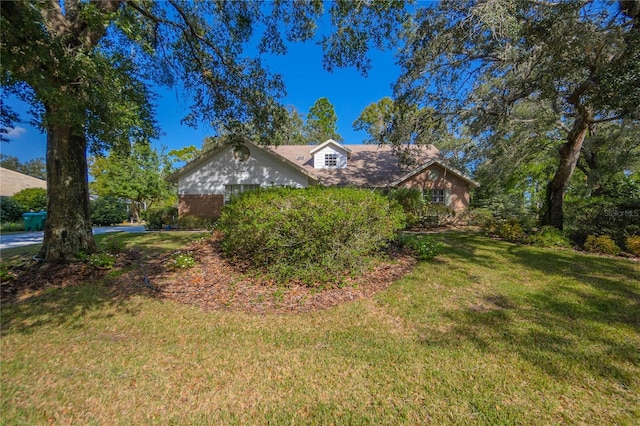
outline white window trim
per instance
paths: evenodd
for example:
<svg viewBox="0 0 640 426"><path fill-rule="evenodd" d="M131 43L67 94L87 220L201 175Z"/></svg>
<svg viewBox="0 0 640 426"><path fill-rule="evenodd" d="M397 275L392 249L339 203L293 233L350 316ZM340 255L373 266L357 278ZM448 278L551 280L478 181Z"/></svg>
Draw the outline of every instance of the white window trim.
<svg viewBox="0 0 640 426"><path fill-rule="evenodd" d="M325 163L325 167L337 167L338 163L339 154L337 153L325 153L324 155Z"/></svg>

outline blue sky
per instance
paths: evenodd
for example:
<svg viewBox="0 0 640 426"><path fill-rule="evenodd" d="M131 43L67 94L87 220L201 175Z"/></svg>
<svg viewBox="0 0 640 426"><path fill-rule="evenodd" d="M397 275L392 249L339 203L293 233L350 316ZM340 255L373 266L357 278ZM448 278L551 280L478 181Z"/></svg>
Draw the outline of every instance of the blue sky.
<svg viewBox="0 0 640 426"><path fill-rule="evenodd" d="M372 68L365 79L356 69L335 69L331 74L322 68L322 49L313 42L290 44L287 56L269 56L266 62L271 72L282 74L286 85L287 96L280 101L286 105L293 105L301 113L305 114L318 98L327 97L334 106L338 119L338 130L345 143L361 143L366 136L364 132L353 131L352 124L367 105L392 94L391 84L396 80L400 70L395 64L393 52L371 52ZM180 98L177 93L163 88L155 88L160 97L157 102L156 117L165 134L158 140L153 141L155 148L165 146L169 150L191 145L200 147L204 137L213 133L211 127L203 123L196 129L180 124L180 120L188 113L189 100ZM23 162L39 157L45 157L46 145L46 136L26 123L19 123L9 136L10 142L0 144L0 153L17 157ZM18 104L16 100L8 100L8 104L13 106L25 122L29 121L27 106Z"/></svg>

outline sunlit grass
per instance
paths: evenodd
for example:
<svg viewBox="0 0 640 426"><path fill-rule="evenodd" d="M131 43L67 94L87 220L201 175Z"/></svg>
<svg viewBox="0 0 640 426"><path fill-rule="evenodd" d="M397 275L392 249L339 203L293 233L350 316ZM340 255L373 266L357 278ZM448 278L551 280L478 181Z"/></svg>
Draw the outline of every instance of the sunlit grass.
<svg viewBox="0 0 640 426"><path fill-rule="evenodd" d="M143 297L113 298L101 282L51 291L23 302L2 307L1 417L5 424L185 424L551 424L563 423L637 424L640 419L640 267L635 262L516 245L463 233L445 235L445 254L430 262L420 262L414 272L371 300L353 302L324 311L293 315L257 315L223 312L205 313L195 307ZM129 247L138 246L150 250L174 250L194 236L160 232L161 237L146 234L108 235Z"/></svg>

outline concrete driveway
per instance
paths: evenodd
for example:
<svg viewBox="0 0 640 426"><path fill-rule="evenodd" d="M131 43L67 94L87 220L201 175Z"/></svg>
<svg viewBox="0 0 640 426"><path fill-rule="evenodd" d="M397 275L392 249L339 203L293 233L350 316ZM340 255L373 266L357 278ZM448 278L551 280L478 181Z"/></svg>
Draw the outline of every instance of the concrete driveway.
<svg viewBox="0 0 640 426"><path fill-rule="evenodd" d="M14 234L0 235L0 250L4 249L42 243L43 237L43 231L33 231L31 232L18 233ZM94 235L112 232L145 232L145 227L141 225L136 226L124 226L102 227L93 227L93 231Z"/></svg>

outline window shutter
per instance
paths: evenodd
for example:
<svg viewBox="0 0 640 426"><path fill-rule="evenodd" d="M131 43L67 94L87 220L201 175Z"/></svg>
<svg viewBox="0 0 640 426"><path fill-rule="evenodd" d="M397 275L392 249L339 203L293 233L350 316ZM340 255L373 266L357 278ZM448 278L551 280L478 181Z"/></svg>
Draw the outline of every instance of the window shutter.
<svg viewBox="0 0 640 426"><path fill-rule="evenodd" d="M451 206L451 197L452 193L450 189L445 189L445 194L444 204L447 206Z"/></svg>

